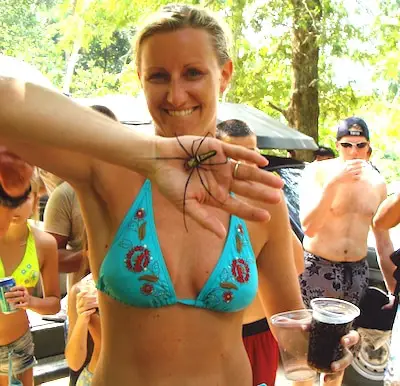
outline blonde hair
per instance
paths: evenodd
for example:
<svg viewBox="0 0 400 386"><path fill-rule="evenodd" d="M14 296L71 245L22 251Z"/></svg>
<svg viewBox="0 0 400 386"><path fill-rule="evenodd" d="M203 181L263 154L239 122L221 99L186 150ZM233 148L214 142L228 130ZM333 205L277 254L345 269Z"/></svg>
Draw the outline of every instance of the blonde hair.
<svg viewBox="0 0 400 386"><path fill-rule="evenodd" d="M43 183L40 177L39 173L38 168L35 167L32 176L30 180L31 190L31 194L35 195L34 200L35 204L32 210L32 213L31 218L35 223L39 222L39 204L38 206L39 198L39 194Z"/></svg>
<svg viewBox="0 0 400 386"><path fill-rule="evenodd" d="M158 33L163 33L176 31L185 28L201 29L207 31L210 36L219 65L222 66L230 59L230 35L229 28L223 22L218 20L217 17L207 10L189 5L181 4L170 4L163 7L157 12L152 15L143 25L136 35L135 49L136 55L136 63L137 69L140 69L141 52L140 49L143 42L148 38Z"/></svg>

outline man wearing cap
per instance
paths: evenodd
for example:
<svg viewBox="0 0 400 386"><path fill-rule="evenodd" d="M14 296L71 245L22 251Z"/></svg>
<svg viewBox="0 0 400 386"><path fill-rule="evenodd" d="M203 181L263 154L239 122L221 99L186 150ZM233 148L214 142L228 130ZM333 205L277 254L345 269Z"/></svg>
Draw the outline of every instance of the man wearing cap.
<svg viewBox="0 0 400 386"><path fill-rule="evenodd" d="M350 117L341 122L338 128L336 146L339 158L309 164L305 169L300 192L300 218L305 235L303 245L305 252L305 272L299 277L304 302L308 308L312 299L318 297L331 297L343 299L358 305L364 291L368 287L367 240L373 217L380 204L387 196L385 182L379 174L366 160L370 144L368 127L365 121L357 117ZM372 227L375 236L378 259L388 290L394 291L393 271L394 266L390 259L393 248L388 231ZM338 380L329 385L340 385L342 381Z"/></svg>

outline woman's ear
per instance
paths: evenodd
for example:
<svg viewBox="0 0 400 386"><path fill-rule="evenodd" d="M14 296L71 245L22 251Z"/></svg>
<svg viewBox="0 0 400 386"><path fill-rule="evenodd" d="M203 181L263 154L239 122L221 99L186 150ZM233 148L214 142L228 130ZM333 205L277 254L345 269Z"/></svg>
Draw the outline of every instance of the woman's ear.
<svg viewBox="0 0 400 386"><path fill-rule="evenodd" d="M222 67L221 71L220 86L220 92L221 96L224 93L228 86L231 80L233 72L233 64L232 60L228 60Z"/></svg>

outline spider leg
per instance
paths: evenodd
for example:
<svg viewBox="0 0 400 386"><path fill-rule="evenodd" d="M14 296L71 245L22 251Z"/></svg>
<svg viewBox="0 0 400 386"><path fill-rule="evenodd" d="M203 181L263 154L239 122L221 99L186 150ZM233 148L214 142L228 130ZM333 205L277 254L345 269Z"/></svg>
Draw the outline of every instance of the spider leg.
<svg viewBox="0 0 400 386"><path fill-rule="evenodd" d="M194 142L201 140L200 141L200 142L195 152L193 152L194 155L194 157L196 157L198 152L200 149L200 148L204 141L207 137L213 137L213 136L209 131L203 138L196 140L193 142L192 147L192 152L193 150L194 144Z"/></svg>
<svg viewBox="0 0 400 386"><path fill-rule="evenodd" d="M185 184L184 190L183 205L183 209L184 225L187 232L188 232L188 229L186 221L186 194L188 185L193 173L195 169L196 168L192 168L192 169Z"/></svg>
<svg viewBox="0 0 400 386"><path fill-rule="evenodd" d="M217 199L215 197L208 188L205 183L201 175L199 169L201 168L196 168L197 173L202 184L207 193L216 201L220 204L223 205L223 203ZM203 169L206 170L207 172L207 169Z"/></svg>
<svg viewBox="0 0 400 386"><path fill-rule="evenodd" d="M188 156L188 157L192 158L194 156L190 154L183 145L179 139L180 138L176 135L175 134L176 140L177 138L178 143L180 146Z"/></svg>

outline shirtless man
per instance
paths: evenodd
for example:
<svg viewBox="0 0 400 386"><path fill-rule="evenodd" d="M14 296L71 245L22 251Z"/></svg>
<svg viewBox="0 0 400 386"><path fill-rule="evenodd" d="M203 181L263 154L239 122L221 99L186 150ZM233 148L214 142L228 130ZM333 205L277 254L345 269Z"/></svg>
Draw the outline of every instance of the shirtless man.
<svg viewBox="0 0 400 386"><path fill-rule="evenodd" d="M260 298L257 296L253 302L246 310L243 320L242 334L245 347L251 364L253 375L253 386L264 384L271 386L275 385L275 380L279 362L279 352L277 343L270 330ZM228 143L243 146L251 150L259 151L257 147L257 136L246 123L240 120L232 119L217 124L217 138ZM304 267L302 246L296 235L292 232L293 242L293 246L296 268L299 274L303 271Z"/></svg>
<svg viewBox="0 0 400 386"><path fill-rule="evenodd" d="M318 297L333 297L343 299L358 305L363 292L368 287L367 242L368 233L371 226L375 236L378 260L389 290L394 286L389 281L394 268L390 258L393 248L388 231L378 229L372 226L372 219L380 204L387 197L385 181L370 165L366 160L369 146L369 130L364 120L355 117L343 120L338 128L336 146L339 154L338 158L310 164L305 170L300 197L300 216L305 235L303 243L305 251L305 272L299 277L304 302L309 308L311 299ZM340 385L342 381L337 379L328 385Z"/></svg>

